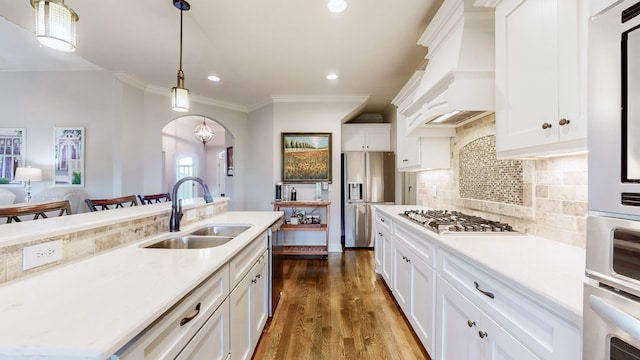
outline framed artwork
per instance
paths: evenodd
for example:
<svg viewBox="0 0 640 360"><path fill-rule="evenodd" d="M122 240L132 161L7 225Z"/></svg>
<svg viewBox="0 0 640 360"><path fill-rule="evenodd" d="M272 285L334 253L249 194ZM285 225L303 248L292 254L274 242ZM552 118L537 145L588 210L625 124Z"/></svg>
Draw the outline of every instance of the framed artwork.
<svg viewBox="0 0 640 360"><path fill-rule="evenodd" d="M84 187L84 154L85 148L84 144L85 132L84 128L78 127L56 127L54 130L54 154L53 185L63 187Z"/></svg>
<svg viewBox="0 0 640 360"><path fill-rule="evenodd" d="M26 166L25 162L26 144L26 128L0 128L0 186L22 186L22 181L14 181L15 169L18 167L22 167Z"/></svg>
<svg viewBox="0 0 640 360"><path fill-rule="evenodd" d="M332 150L331 133L282 133L282 182L289 183L300 183L331 182L332 177L331 158Z"/></svg>
<svg viewBox="0 0 640 360"><path fill-rule="evenodd" d="M226 150L226 165L227 171L226 169L227 176L233 176L233 147L227 147Z"/></svg>

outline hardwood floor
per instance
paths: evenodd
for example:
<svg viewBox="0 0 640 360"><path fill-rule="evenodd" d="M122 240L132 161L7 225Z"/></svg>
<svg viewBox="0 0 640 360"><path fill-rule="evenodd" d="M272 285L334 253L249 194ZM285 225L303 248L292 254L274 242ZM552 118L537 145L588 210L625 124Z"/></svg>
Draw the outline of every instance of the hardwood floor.
<svg viewBox="0 0 640 360"><path fill-rule="evenodd" d="M373 250L346 250L343 254L332 253L326 259L287 258L284 263L284 276L283 295L272 319L266 326L252 359L297 359L430 359L419 342L382 280L374 271Z"/></svg>

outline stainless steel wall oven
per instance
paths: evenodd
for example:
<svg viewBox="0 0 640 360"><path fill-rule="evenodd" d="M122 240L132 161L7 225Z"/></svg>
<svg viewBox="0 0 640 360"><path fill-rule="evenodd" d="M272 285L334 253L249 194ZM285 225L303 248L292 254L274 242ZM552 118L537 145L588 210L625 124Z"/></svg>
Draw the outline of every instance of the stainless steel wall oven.
<svg viewBox="0 0 640 360"><path fill-rule="evenodd" d="M588 93L589 119L589 216L587 220L586 277L584 289L583 359L614 360L640 359L640 0L612 0L612 5L591 19L589 27Z"/></svg>

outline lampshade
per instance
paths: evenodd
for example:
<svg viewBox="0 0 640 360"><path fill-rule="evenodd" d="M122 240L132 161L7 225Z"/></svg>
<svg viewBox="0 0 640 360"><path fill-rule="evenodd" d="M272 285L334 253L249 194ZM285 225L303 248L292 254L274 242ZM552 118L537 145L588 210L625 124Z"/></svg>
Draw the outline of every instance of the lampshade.
<svg viewBox="0 0 640 360"><path fill-rule="evenodd" d="M40 168L24 167L18 167L15 173L14 180L21 181L42 181L42 171Z"/></svg>
<svg viewBox="0 0 640 360"><path fill-rule="evenodd" d="M70 8L64 4L64 0L31 0L31 4L35 10L35 33L38 40L43 46L66 52L72 52L76 50L76 23L79 19L78 15Z"/></svg>
<svg viewBox="0 0 640 360"><path fill-rule="evenodd" d="M212 130L207 126L204 117L203 119L203 123L197 126L194 132L197 139L203 143L203 145L204 145L213 138L214 134Z"/></svg>
<svg viewBox="0 0 640 360"><path fill-rule="evenodd" d="M346 9L347 5L346 1L344 0L329 0L328 7L328 8L331 12L338 13L342 12Z"/></svg>
<svg viewBox="0 0 640 360"><path fill-rule="evenodd" d="M183 25L182 27L183 19L183 12L190 10L190 4L185 0L172 0L174 6L180 10L180 37L179 60L179 69L177 75L177 86L172 88L172 110L180 112L185 112L189 111L189 90L184 87L184 74L182 68L182 53Z"/></svg>

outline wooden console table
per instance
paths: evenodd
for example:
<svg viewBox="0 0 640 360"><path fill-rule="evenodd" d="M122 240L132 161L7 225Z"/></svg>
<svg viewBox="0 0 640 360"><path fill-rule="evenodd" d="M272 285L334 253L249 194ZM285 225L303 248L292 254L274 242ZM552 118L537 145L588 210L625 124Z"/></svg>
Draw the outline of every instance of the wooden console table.
<svg viewBox="0 0 640 360"><path fill-rule="evenodd" d="M285 245L283 251L285 255L321 255L326 256L328 255L329 233L329 218L330 220L329 209L330 201L274 201L272 203L274 211L278 211L282 208L325 208L326 224L284 224L281 229L283 231L325 231L325 245Z"/></svg>

